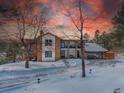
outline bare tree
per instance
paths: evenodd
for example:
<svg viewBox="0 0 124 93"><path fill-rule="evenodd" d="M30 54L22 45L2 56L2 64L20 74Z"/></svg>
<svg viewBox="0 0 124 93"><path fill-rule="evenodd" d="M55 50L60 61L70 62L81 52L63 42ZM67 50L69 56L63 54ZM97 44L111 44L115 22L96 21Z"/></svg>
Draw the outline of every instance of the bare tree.
<svg viewBox="0 0 124 93"><path fill-rule="evenodd" d="M90 35L87 33L85 33L83 37L84 37L84 41L87 42L91 41L90 40Z"/></svg>
<svg viewBox="0 0 124 93"><path fill-rule="evenodd" d="M76 28L79 33L80 31L80 41L81 53L82 67L82 77L86 77L85 68L85 64L84 57L85 59L84 51L85 53L84 44L83 36L84 32L84 20L86 16L82 13L84 12L83 9L83 1L81 0L73 0L73 5L72 3L70 9L68 5L67 7L67 3L63 2L65 1L61 2L61 3L66 11L67 12L66 15L67 16L71 19L71 21L74 25ZM76 12L72 10L76 9ZM59 0L57 1L60 2ZM70 6L70 1L69 4Z"/></svg>
<svg viewBox="0 0 124 93"><path fill-rule="evenodd" d="M86 76L85 71L85 67L84 54L84 44L83 35L83 31L84 25L83 27L84 21L84 19L82 13L82 2L83 1L79 0L79 8L80 16L79 14L80 18L80 26L78 27L77 28L81 35L80 38L81 52L82 66L82 77L85 77Z"/></svg>
<svg viewBox="0 0 124 93"><path fill-rule="evenodd" d="M16 16L15 18L16 18L18 33L18 39L22 45L25 52L26 61L25 64L25 68L29 68L29 61L32 54L31 47L32 47L32 43L36 45L36 52L37 50L37 41L36 39L41 31L43 31L44 27L46 23L46 16L45 14L47 11L42 10L40 14L36 15L33 15L32 12L33 7L32 3L33 5L33 0L23 0L23 5L21 8L20 6L16 8L15 12L14 12ZM17 1L16 3L18 3Z"/></svg>

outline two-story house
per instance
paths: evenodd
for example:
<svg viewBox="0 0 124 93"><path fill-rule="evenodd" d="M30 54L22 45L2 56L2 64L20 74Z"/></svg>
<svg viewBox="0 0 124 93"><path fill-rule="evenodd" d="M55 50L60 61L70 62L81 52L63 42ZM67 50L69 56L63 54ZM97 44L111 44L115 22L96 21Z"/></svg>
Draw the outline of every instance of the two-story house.
<svg viewBox="0 0 124 93"><path fill-rule="evenodd" d="M33 48L33 49L35 52L36 57L37 61L55 61L60 59L75 58L80 58L81 56L80 46L80 42L79 37L77 37L70 35L72 36L68 36L64 34L61 37L62 33L61 35L59 34L54 33L50 32L46 32L48 33L45 33L41 35L37 38L37 47ZM103 58L103 53L107 52L107 50L98 45L94 43L86 43L85 46L85 50L86 48L85 53L87 58L88 57L92 55L96 56L96 58Z"/></svg>

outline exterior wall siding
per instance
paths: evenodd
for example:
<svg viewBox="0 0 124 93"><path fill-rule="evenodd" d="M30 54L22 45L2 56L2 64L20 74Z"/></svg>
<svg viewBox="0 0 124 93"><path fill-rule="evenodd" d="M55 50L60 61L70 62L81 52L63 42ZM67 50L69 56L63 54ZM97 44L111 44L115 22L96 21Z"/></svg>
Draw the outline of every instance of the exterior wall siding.
<svg viewBox="0 0 124 93"><path fill-rule="evenodd" d="M37 61L42 61L42 54L39 50L37 53Z"/></svg>
<svg viewBox="0 0 124 93"><path fill-rule="evenodd" d="M60 39L56 37L55 40L55 60L59 60L61 57L61 51L60 53L61 47L61 40Z"/></svg>
<svg viewBox="0 0 124 93"><path fill-rule="evenodd" d="M37 48L35 48L35 51L37 51L37 61L42 61L42 40L40 36L37 40Z"/></svg>
<svg viewBox="0 0 124 93"><path fill-rule="evenodd" d="M48 34L47 34L43 36L42 39L42 61L55 61L55 36ZM52 46L45 46L45 40L48 39L52 40ZM52 51L52 57L45 57L45 51Z"/></svg>

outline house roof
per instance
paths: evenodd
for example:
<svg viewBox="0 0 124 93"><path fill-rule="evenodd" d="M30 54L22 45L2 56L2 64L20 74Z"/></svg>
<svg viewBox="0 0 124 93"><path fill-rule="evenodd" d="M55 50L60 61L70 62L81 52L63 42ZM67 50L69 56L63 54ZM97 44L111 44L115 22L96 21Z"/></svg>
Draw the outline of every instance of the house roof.
<svg viewBox="0 0 124 93"><path fill-rule="evenodd" d="M80 32L75 29L67 27L49 27L46 29L45 30L43 33L45 33L42 35L50 34L55 36L63 40L80 40ZM34 31L28 31L30 32L26 33L25 39L33 39L34 36L32 35L34 35L33 32ZM40 31L37 35L37 39L40 35Z"/></svg>
<svg viewBox="0 0 124 93"><path fill-rule="evenodd" d="M108 50L99 45L95 43L85 43L85 51L90 52L107 52Z"/></svg>
<svg viewBox="0 0 124 93"><path fill-rule="evenodd" d="M79 40L80 39L80 35L79 31L78 31L75 29L67 27L56 27L52 28L46 29L48 30L43 32L45 33L43 34L50 33L53 35L54 35L63 40Z"/></svg>

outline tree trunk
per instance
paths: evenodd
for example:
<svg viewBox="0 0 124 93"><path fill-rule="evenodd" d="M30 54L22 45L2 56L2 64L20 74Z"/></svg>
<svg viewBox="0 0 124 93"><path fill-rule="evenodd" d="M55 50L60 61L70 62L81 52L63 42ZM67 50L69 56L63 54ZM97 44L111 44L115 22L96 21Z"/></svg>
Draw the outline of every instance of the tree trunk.
<svg viewBox="0 0 124 93"><path fill-rule="evenodd" d="M25 68L29 68L29 60L26 60L25 64Z"/></svg>
<svg viewBox="0 0 124 93"><path fill-rule="evenodd" d="M28 48L24 48L26 49L26 57L25 68L29 68L29 63L30 55L29 51L30 52Z"/></svg>
<svg viewBox="0 0 124 93"><path fill-rule="evenodd" d="M86 77L85 71L85 67L84 54L84 45L83 34L84 30L83 32L84 25L83 27L84 21L84 19L82 13L82 0L79 0L79 5L80 19L80 30L79 30L81 34L80 41L81 49L81 53L82 67L82 77Z"/></svg>
<svg viewBox="0 0 124 93"><path fill-rule="evenodd" d="M82 66L82 77L86 77L85 71L85 67L84 54L84 43L82 39L81 41L81 54Z"/></svg>
<svg viewBox="0 0 124 93"><path fill-rule="evenodd" d="M27 53L26 57L25 68L29 68L29 54Z"/></svg>
<svg viewBox="0 0 124 93"><path fill-rule="evenodd" d="M86 77L85 68L85 62L84 57L85 59L84 54L85 53L84 46L85 48L83 38L83 33L81 29L81 36L80 40L81 50L81 54L82 66L82 77Z"/></svg>
<svg viewBox="0 0 124 93"><path fill-rule="evenodd" d="M16 53L14 51L13 58L13 62L16 62Z"/></svg>

